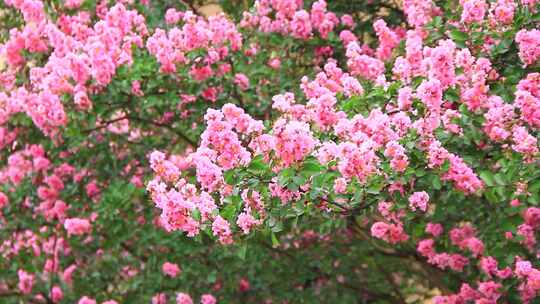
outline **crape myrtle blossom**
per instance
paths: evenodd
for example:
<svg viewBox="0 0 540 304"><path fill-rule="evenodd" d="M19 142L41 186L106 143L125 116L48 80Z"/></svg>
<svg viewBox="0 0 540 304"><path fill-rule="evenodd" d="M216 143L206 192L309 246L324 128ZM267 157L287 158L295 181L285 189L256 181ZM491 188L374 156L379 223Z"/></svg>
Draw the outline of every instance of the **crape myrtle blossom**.
<svg viewBox="0 0 540 304"><path fill-rule="evenodd" d="M305 105L298 103L293 94L275 95L273 107L282 113L282 117L275 121L272 129L265 134L261 125L253 132L233 131L234 127L222 121L229 121L223 113L230 112L236 115L248 115L227 105L221 111L209 110L206 116L208 127L202 138L200 151L192 155L197 169L197 179L205 191L224 193L228 187L223 179L223 174L228 170L247 166L254 155L263 155L266 162L272 161L276 164L275 171L303 161L310 156L316 156L323 165L335 160L337 172L346 180L336 180L336 191L344 193L342 183L353 179L364 184L371 176L382 174L379 167L384 161L376 152L384 147L384 157L390 160L391 168L402 173L408 166L407 151L397 142L411 130L416 130L426 140L425 151L428 157L428 166L433 169L439 168L447 162L450 167L439 177L444 181L452 181L455 188L467 194L471 194L483 189L484 184L459 155L447 151L433 136L435 129L442 126L450 132L459 134L463 131L456 121L461 117L459 113L450 109L443 111L443 91L457 85L465 89L464 100L471 109L487 108L486 117L494 122L484 128L488 135L494 130L498 132L512 132L516 135L524 129L509 129L514 116L510 114L499 123L498 108L504 109L509 107L496 96L473 96L478 90L470 83L479 82L483 85L491 68L490 62L484 58L474 59L466 49L456 53L456 45L450 40L441 40L436 48L422 47L422 38L409 34L407 42L418 41L419 47L415 52L411 44L406 61L421 62L422 68L415 74L431 77L423 82L414 90L406 87L400 91L400 108L404 111L389 116L377 109L372 110L367 117L358 114L351 119L346 118L343 112L337 110L337 94L342 92L350 96L363 94L363 89L359 82L336 66L335 62L330 60L312 82L304 77L301 87L309 100ZM360 76L368 80L375 80L384 70L384 64L364 53L357 43L351 42L347 48L348 66L354 76ZM213 224L213 230L222 242L230 243L229 228L223 218L218 218L218 222ZM425 115L413 122L409 114L413 98L418 98L428 110ZM240 214L236 222L245 234L258 221L248 213ZM319 142L314 136L314 130L333 132L339 142ZM524 139L519 147L514 145L513 150L526 156L535 155L537 151L524 145L535 146ZM411 197L411 209L427 210L427 201L416 196ZM218 144L218 137L208 137L214 129L218 129L223 139L228 138L227 145ZM379 238L385 239L382 227L383 223L378 223L381 228L371 231ZM489 135L493 140L506 140L509 135ZM241 133L249 143L246 147L237 138ZM381 31L388 31L380 21L376 26ZM457 74L456 66L469 73ZM486 107L490 99L493 107ZM153 181L150 188L157 189ZM164 176L158 169L157 174Z"/></svg>
<svg viewBox="0 0 540 304"><path fill-rule="evenodd" d="M9 98L7 112L11 115L18 112L23 112L32 118L35 125L47 135L52 136L56 134L59 127L66 125L67 121L64 107L60 100L63 93L73 96L73 102L82 109L89 109L92 105L87 96L89 90L94 90L104 87L110 83L118 67L122 65L128 65L132 63L132 46L142 47L142 40L148 33L144 21L144 17L133 10L128 10L123 4L117 4L109 9L100 21L92 27L88 25L88 20L71 21L81 27L80 35L66 33L66 30L52 23L41 22L36 31L25 30L22 34L14 31L9 40L2 49L6 54L9 64L15 69L25 61L20 52L27 46L29 52L40 52L51 50L51 55L43 66L37 66L30 69L30 76L33 90L31 91L24 87L17 88L3 98ZM9 46L22 38L22 47L16 51ZM31 14L39 20L43 19L42 7ZM35 43L30 40L25 44L24 40L32 37L40 37ZM89 85L91 80L96 81L96 86ZM33 48L37 45L44 45L37 49ZM22 8L26 13L26 6ZM41 4L40 0L34 2Z"/></svg>
<svg viewBox="0 0 540 304"><path fill-rule="evenodd" d="M419 230L426 235L422 239L412 232L407 219L411 217L429 220L441 212L437 196L432 197L421 178L405 178L418 157L423 157L420 167L438 180L439 188L447 187L466 198L482 196L493 187L493 180L475 171L478 166L464 152L451 146L449 138L464 136L470 131L464 121L472 116L481 117L478 129L483 140L475 142L477 150L498 148L519 158L526 164L538 159L536 106L539 100L538 73L529 73L518 82L514 103L493 93L489 85L501 77L489 58L479 56L476 50L457 45L455 41L445 38L428 43L423 27L441 10L429 1L404 1L405 12L412 30L399 35L380 19L373 26L379 39L376 51L366 49L347 31L340 36L346 45L346 70L339 67L336 60L328 60L313 77L302 77L300 86L304 97L286 91L271 98L277 114L269 124L239 129L226 113L245 117L246 125L253 125L254 119L240 110L227 105L220 110L208 110L206 117L207 128L197 151L189 156L195 164L200 157L204 165L193 165L195 172L174 169L173 180L165 170L153 167L156 177L148 186L153 196L167 192L180 179L194 175L197 182L189 187L194 193L206 192L216 199L214 211L206 217L198 210L192 218L202 223L222 244L229 244L264 225L271 208L284 208L297 202L313 202L321 212L345 210L352 204L351 193L378 181L376 192L385 191L402 195L378 203L378 213L368 212L361 225L368 229L373 238L392 245L413 242L420 256L428 263L444 271L463 272L477 266L488 278L469 284L464 282L458 294L436 297L436 303L471 301L493 303L502 297L502 281L515 275L512 267L487 254L486 248L490 246L470 223L462 222L449 227L443 222L429 222ZM309 15L323 17L324 5L317 1L309 12L293 2L279 7L280 2L259 1L256 13L245 13L242 26L257 27L266 32L286 32L299 39L312 39L317 25ZM461 21L467 26L493 18L495 23L508 24L513 17L514 5L502 0L493 4L482 1L461 1ZM520 245L529 250L535 250L537 224L533 224L536 211L529 208L515 229ZM526 53L534 35L532 31L520 33L520 56L533 63L534 54ZM533 282L521 274L519 282L522 300L533 298L537 288L529 285ZM329 174L328 188L321 189L320 181L311 176L304 177L301 173L305 167L315 167L313 175ZM238 197L244 202L234 215L222 216L222 210ZM231 175L251 171L251 182L231 183ZM379 89L385 97L379 102L365 91ZM442 242L449 237L451 250L439 249L438 242ZM405 53L397 57L397 46L403 37ZM353 112L350 107L369 99L366 106ZM507 230L503 234L507 241L512 240L513 233ZM391 79L387 77L385 62L390 62ZM153 198L157 205L165 212L160 199ZM171 217L162 213L162 218L169 222ZM265 171L264 178L253 173ZM199 208L193 205L186 213ZM221 138L226 139L227 144L220 143ZM242 85L241 76L235 80ZM280 12L273 17L272 10ZM335 209L327 206L336 203Z"/></svg>
<svg viewBox="0 0 540 304"><path fill-rule="evenodd" d="M317 34L326 39L330 33L341 23L345 26L350 27L354 25L354 21L351 20L350 16L343 15L341 21L336 14L327 10L327 2L323 0L314 1L311 8L304 9L303 5L303 1L276 1L258 0L254 2L256 8L255 12L243 12L243 17L239 26L246 28L256 28L262 32L268 33L273 32L289 35L298 39L308 40L312 38Z"/></svg>
<svg viewBox="0 0 540 304"><path fill-rule="evenodd" d="M515 39L519 46L519 56L522 61L525 65L532 65L540 59L540 30L536 29L529 30L523 29L516 34Z"/></svg>
<svg viewBox="0 0 540 304"><path fill-rule="evenodd" d="M393 303L409 296L410 284L427 282L442 291L433 303L533 303L540 294L537 233L540 228L539 187L540 86L537 19L540 9L536 0L480 0L444 1L404 0L396 10L377 1L359 5L377 13L370 16L354 10L342 15L342 1L258 0L249 11L231 15L230 0L222 2L229 15L197 16L198 9L179 11L190 1L172 4L161 1L69 1L7 0L1 18L9 26L2 32L0 46L0 262L5 270L0 279L0 298L9 302L112 304L141 298L154 304L235 302L239 296L250 302L281 303L286 292L260 296L262 288L280 279L280 274L309 262L309 283L300 275L283 285L295 288L289 303L313 292L318 297L349 295L342 287L358 286L355 276L369 270L370 284L359 301L376 303L380 294ZM384 269L397 278L410 273L413 280L384 281ZM252 269L274 267L280 267L269 276L256 276ZM206 258L226 258L219 272ZM325 267L314 266L310 258L321 256ZM290 254L298 263L279 258ZM259 259L272 257L271 267ZM415 272L405 262L413 258ZM382 269L370 271L376 262ZM146 284L161 279L164 284ZM237 25L232 16L243 18Z"/></svg>

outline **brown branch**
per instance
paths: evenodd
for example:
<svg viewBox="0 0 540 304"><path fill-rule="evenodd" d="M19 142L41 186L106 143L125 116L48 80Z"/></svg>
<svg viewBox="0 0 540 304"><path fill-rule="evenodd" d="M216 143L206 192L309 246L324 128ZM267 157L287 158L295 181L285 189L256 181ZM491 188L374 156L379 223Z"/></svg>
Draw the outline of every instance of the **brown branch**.
<svg viewBox="0 0 540 304"><path fill-rule="evenodd" d="M91 129L83 130L83 133L91 133L91 132L99 130L107 127L111 124L122 120L127 119L127 116L122 116L122 117L110 120L105 122L104 124Z"/></svg>
<svg viewBox="0 0 540 304"><path fill-rule="evenodd" d="M186 135L180 131L174 128L170 125L157 122L147 119L135 116L128 115L127 118L136 121L144 123L151 124L155 126L164 128L168 129L179 136L180 137L186 142L192 146L195 147L197 146L197 143L191 139Z"/></svg>

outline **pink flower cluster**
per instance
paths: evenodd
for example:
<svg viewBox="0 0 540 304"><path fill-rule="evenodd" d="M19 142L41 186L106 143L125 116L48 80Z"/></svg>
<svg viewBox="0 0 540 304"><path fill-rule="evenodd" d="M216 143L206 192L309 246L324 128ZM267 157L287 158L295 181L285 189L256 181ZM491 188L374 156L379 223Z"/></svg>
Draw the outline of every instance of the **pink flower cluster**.
<svg viewBox="0 0 540 304"><path fill-rule="evenodd" d="M480 270L486 274L489 279L495 278L502 281L514 277L519 283L518 288L522 303L529 303L535 298L540 290L540 270L533 267L531 262L518 257L515 258L514 269L507 267L503 269L499 269L497 260L490 256L481 258L478 266ZM503 285L494 280L482 281L477 282L477 289L473 289L469 284L463 283L460 290L457 294L442 296L436 296L433 302L439 304L456 303L463 303L469 301L475 301L475 303L497 303L497 300L501 297Z"/></svg>
<svg viewBox="0 0 540 304"><path fill-rule="evenodd" d="M498 23L502 24L507 25L512 23L517 5L514 0L497 0L496 2L492 2L490 10L490 16L489 14L491 24L496 24Z"/></svg>
<svg viewBox="0 0 540 304"><path fill-rule="evenodd" d="M340 24L340 20L335 13L327 11L327 4L325 0L319 0L314 2L309 12L303 9L303 1L291 0L257 0L255 4L256 9L254 13L248 12L244 12L240 26L250 28L256 28L265 33L274 32L292 36L299 39L310 39L317 30L321 37L326 39L336 26ZM353 27L354 23L349 15L345 15L341 21L344 26Z"/></svg>
<svg viewBox="0 0 540 304"><path fill-rule="evenodd" d="M483 254L484 250L484 245L482 241L475 237L476 230L469 224L465 224L459 228L455 228L450 231L450 238L453 245L458 246L462 250L466 249L470 250L473 256L477 257Z"/></svg>
<svg viewBox="0 0 540 304"><path fill-rule="evenodd" d="M540 209L533 207L527 209L523 215L524 223L518 226L516 234L523 239L519 242L531 251L533 251L535 246L537 242L536 237L536 232L540 226Z"/></svg>
<svg viewBox="0 0 540 304"><path fill-rule="evenodd" d="M520 111L521 115L521 119L527 123L532 127L536 129L540 129L540 73L529 73L525 79L520 80L517 86L515 105Z"/></svg>
<svg viewBox="0 0 540 304"><path fill-rule="evenodd" d="M479 23L483 21L486 13L487 8L487 4L485 0L460 0L460 3L463 9L461 17L461 22L466 23Z"/></svg>
<svg viewBox="0 0 540 304"><path fill-rule="evenodd" d="M164 274L172 278L174 278L178 276L181 272L181 271L180 267L176 264L168 262L165 262L162 266L162 270Z"/></svg>
<svg viewBox="0 0 540 304"><path fill-rule="evenodd" d="M87 219L73 218L69 218L64 221L64 227L70 236L71 235L81 235L86 234L90 232L92 228L91 224Z"/></svg>
<svg viewBox="0 0 540 304"><path fill-rule="evenodd" d="M420 211L426 212L428 207L429 195L424 191L420 191L422 192L414 192L409 198L409 204L410 208L414 211L417 209L422 210Z"/></svg>
<svg viewBox="0 0 540 304"><path fill-rule="evenodd" d="M421 28L429 22L436 13L437 13L438 9L435 5L432 0L403 0L403 10L407 18L407 21L410 26L417 28Z"/></svg>
<svg viewBox="0 0 540 304"><path fill-rule="evenodd" d="M184 163L176 163L174 158L167 159L162 152L153 152L150 156L151 167L158 176L146 186L158 208L162 209L161 221L167 231L181 230L192 236L197 235L202 224L208 221L212 221L211 229L224 245L232 243L232 233L229 222L219 215L215 216L214 211L217 207L210 193L217 191L224 195L228 195L230 190L223 180L223 171L246 165L251 161L251 154L242 144L239 136L255 136L261 132L263 128L262 123L253 119L241 109L231 104L227 104L219 111L210 109L205 116L208 126L201 138L201 145L198 150L190 154ZM251 205L247 204L250 200L245 197L246 204L244 212L238 217L237 224L244 232L261 223L252 216L251 210L262 210L259 203ZM189 183L182 177L182 170L194 167L196 171L197 181L205 191L198 191L195 185ZM259 201L255 193L251 195L254 201ZM195 213L200 214L200 219L195 218ZM168 190L168 184L173 186Z"/></svg>
<svg viewBox="0 0 540 304"><path fill-rule="evenodd" d="M261 121L253 119L240 108L232 104L227 104L223 106L221 111L209 109L205 117L207 124L207 128L201 136L201 142L200 147L212 151L208 153L215 153L216 163L221 167L226 170L242 165L247 165L251 159L251 155L242 144L238 135L250 136L249 135L261 133L263 129L263 125Z"/></svg>
<svg viewBox="0 0 540 304"><path fill-rule="evenodd" d="M351 74L355 76L360 76L366 79L375 81L379 77L384 74L385 69L384 62L376 58L370 56L364 53L362 49L356 41L351 41L347 46L346 53L347 61L347 65Z"/></svg>
<svg viewBox="0 0 540 304"><path fill-rule="evenodd" d="M95 92L110 83L118 66L132 63L132 46L142 47L142 39L147 33L144 18L135 11L127 10L121 3L111 7L93 27L89 27L90 17L86 12L72 17L61 15L58 24L47 22L42 11L42 3L38 1L23 1L27 4L20 8L30 16L23 32L12 31L10 38L0 49L6 55L10 70L20 69L25 60L21 54L23 49L32 52L52 51L43 67L32 67L29 72L33 90L29 91L25 86L12 90L10 95L1 94L0 103L7 105L2 116L24 111L45 134L52 136L57 133L57 129L68 122L61 99L62 95L66 93L74 97L74 104L82 109L88 109L92 106L87 92ZM0 117L0 121L4 121L6 117ZM95 80L95 84L91 84L90 80Z"/></svg>
<svg viewBox="0 0 540 304"><path fill-rule="evenodd" d="M26 271L22 270L18 270L18 274L19 280L18 287L21 293L24 294L30 294L32 291L34 284L35 280L35 276L26 272Z"/></svg>
<svg viewBox="0 0 540 304"><path fill-rule="evenodd" d="M409 237L406 233L401 223L394 224L396 223L375 222L371 227L371 235L376 238L383 240L391 244L394 244L407 241Z"/></svg>
<svg viewBox="0 0 540 304"><path fill-rule="evenodd" d="M184 65L193 64L191 73L194 79L201 81L211 76L216 72L210 66L223 60L228 55L230 51L238 51L242 45L242 37L235 25L223 15L212 16L207 19L198 16L187 10L181 17L183 23L181 27L174 27L167 32L162 29L156 29L153 35L148 38L146 46L150 54L156 57L161 66L161 72L166 73L175 73L178 65ZM197 50L205 50L207 55L203 58L198 58L196 62L191 62L188 58L188 53Z"/></svg>
<svg viewBox="0 0 540 304"><path fill-rule="evenodd" d="M462 284L460 291L458 294L446 296L436 296L433 300L433 304L460 303L464 303L473 301L476 303L496 303L502 294L502 284L492 281L485 281L483 282L478 282L478 289L476 290L472 288L469 284L465 283Z"/></svg>
<svg viewBox="0 0 540 304"><path fill-rule="evenodd" d="M282 162L283 166L287 167L296 162L300 162L313 151L317 142L314 138L311 132L310 127L307 123L296 121L286 121L285 119L281 119L276 121L272 130L274 138L274 148L276 155Z"/></svg>
<svg viewBox="0 0 540 304"><path fill-rule="evenodd" d="M176 304L192 304L194 303L192 299L188 294L184 293L178 293L176 297ZM213 295L209 294L205 294L201 296L201 300L200 303L203 304L216 304L217 302L216 298ZM153 300L152 304L167 304L166 299L167 298L163 297L164 300L160 302L161 301L155 301Z"/></svg>
<svg viewBox="0 0 540 304"><path fill-rule="evenodd" d="M483 188L484 186L483 182L478 178L470 167L458 156L449 152L441 146L440 141L435 140L430 143L427 153L428 155L428 166L431 168L441 167L445 161L448 161L450 166L448 171L442 175L442 179L453 181L456 188L468 194L473 193Z"/></svg>
<svg viewBox="0 0 540 304"><path fill-rule="evenodd" d="M467 258L459 254L439 253L435 252L435 241L432 239L425 239L418 242L417 249L418 253L428 259L428 263L435 265L441 269L446 269L448 268L454 271L462 272L464 268L469 262Z"/></svg>
<svg viewBox="0 0 540 304"><path fill-rule="evenodd" d="M384 20L380 19L374 22L373 27L377 36L379 40L379 45L376 51L376 55L378 59L385 61L391 58L393 49L397 47L400 41L400 37L394 31L389 28Z"/></svg>
<svg viewBox="0 0 540 304"><path fill-rule="evenodd" d="M404 225L401 219L406 215L404 210L394 210L394 205L392 202L382 201L378 203L378 212L382 215L386 222L380 221L374 223L371 227L370 231L372 236L380 239L391 244L395 244L409 240L409 237L404 229Z"/></svg>
<svg viewBox="0 0 540 304"><path fill-rule="evenodd" d="M532 65L540 59L540 30L536 29L529 30L523 29L515 35L515 40L518 44L519 48L519 55L521 59L525 65Z"/></svg>

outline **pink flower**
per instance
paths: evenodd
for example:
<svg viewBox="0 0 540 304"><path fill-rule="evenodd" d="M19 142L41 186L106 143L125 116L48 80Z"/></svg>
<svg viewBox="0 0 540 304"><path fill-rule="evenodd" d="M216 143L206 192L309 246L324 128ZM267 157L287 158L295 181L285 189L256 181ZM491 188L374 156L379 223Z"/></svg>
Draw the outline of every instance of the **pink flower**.
<svg viewBox="0 0 540 304"><path fill-rule="evenodd" d="M94 197L100 193L100 189L99 188L96 180L93 180L87 184L85 188L86 188L86 192L89 197Z"/></svg>
<svg viewBox="0 0 540 304"><path fill-rule="evenodd" d="M2 192L0 192L0 209L5 208L9 202L9 197L8 199L7 195Z"/></svg>
<svg viewBox="0 0 540 304"><path fill-rule="evenodd" d="M535 137L528 133L527 128L519 126L515 126L512 131L514 143L512 146L512 149L517 152L525 155L526 158L532 158L535 154L539 153L538 145L537 140Z"/></svg>
<svg viewBox="0 0 540 304"><path fill-rule="evenodd" d="M205 99L212 102L216 102L219 94L220 92L219 88L210 86L212 87L210 87L206 88L202 93L201 96Z"/></svg>
<svg viewBox="0 0 540 304"><path fill-rule="evenodd" d="M517 261L515 265L515 271L516 275L521 276L526 276L533 270L531 262L527 261Z"/></svg>
<svg viewBox="0 0 540 304"><path fill-rule="evenodd" d="M424 212L426 212L428 207L429 195L424 191L420 191L422 192L414 192L409 198L409 206L414 212L417 208Z"/></svg>
<svg viewBox="0 0 540 304"><path fill-rule="evenodd" d="M301 161L313 151L316 141L313 137L312 133L308 124L303 122L295 121L286 122L285 120L281 119L274 124L273 132L276 140L274 148L278 156L286 167L290 166L292 163Z"/></svg>
<svg viewBox="0 0 540 304"><path fill-rule="evenodd" d="M434 5L433 1L429 0L404 0L403 3L403 10L406 15L408 24L412 26L417 28L422 27L429 22L434 14L436 6Z"/></svg>
<svg viewBox="0 0 540 304"><path fill-rule="evenodd" d="M463 7L463 11L461 17L461 22L467 23L482 22L484 18L486 12L487 6L486 2L483 0L461 0L460 2Z"/></svg>
<svg viewBox="0 0 540 304"><path fill-rule="evenodd" d="M350 28L354 28L355 24L355 23L352 16L347 14L341 16L341 24L345 26Z"/></svg>
<svg viewBox="0 0 540 304"><path fill-rule="evenodd" d="M431 234L435 237L436 237L440 236L443 232L443 228L441 224L437 223L428 223L425 230L426 232Z"/></svg>
<svg viewBox="0 0 540 304"><path fill-rule="evenodd" d="M395 141L391 141L387 143L384 153L385 156L391 158L390 164L393 170L398 172L402 172L406 170L409 163L407 155L405 153L405 148Z"/></svg>
<svg viewBox="0 0 540 304"><path fill-rule="evenodd" d="M334 183L334 191L337 193L346 193L347 191L347 180L344 178L337 178Z"/></svg>
<svg viewBox="0 0 540 304"><path fill-rule="evenodd" d="M272 69L276 69L276 70L280 68L281 66L281 60L278 58L271 58L268 63L268 64Z"/></svg>
<svg viewBox="0 0 540 304"><path fill-rule="evenodd" d="M413 93L411 88L407 86L399 89L398 94L398 106L400 110L405 111L409 109L411 107L412 103Z"/></svg>
<svg viewBox="0 0 540 304"><path fill-rule="evenodd" d="M241 73L237 73L234 78L234 83L243 91L247 90L249 87L249 79L246 75Z"/></svg>
<svg viewBox="0 0 540 304"><path fill-rule="evenodd" d="M166 11L165 16L165 20L167 24L173 24L178 23L183 16L183 12L176 11L174 8L170 8Z"/></svg>
<svg viewBox="0 0 540 304"><path fill-rule="evenodd" d="M139 97L144 96L144 92L141 90L140 81L136 80L134 80L133 82L132 80L132 85L131 90L132 94Z"/></svg>
<svg viewBox="0 0 540 304"><path fill-rule="evenodd" d="M430 111L437 113L439 113L441 108L442 100L442 88L439 80L434 79L427 81L423 81L421 85L417 88L417 95Z"/></svg>
<svg viewBox="0 0 540 304"><path fill-rule="evenodd" d="M188 294L182 293L178 293L176 299L176 304L193 304L193 302L191 298Z"/></svg>
<svg viewBox="0 0 540 304"><path fill-rule="evenodd" d="M23 270L19 269L18 272L19 283L18 284L18 288L22 294L30 294L32 291L35 279L35 276L32 274L30 274Z"/></svg>
<svg viewBox="0 0 540 304"><path fill-rule="evenodd" d="M434 240L432 239L425 239L420 241L419 241L417 246L417 250L422 256L430 258L434 257L436 254L434 247Z"/></svg>
<svg viewBox="0 0 540 304"><path fill-rule="evenodd" d="M473 256L476 257L477 257L483 254L484 250L484 245L482 241L475 237L471 237L464 241L466 245L467 248L471 251Z"/></svg>
<svg viewBox="0 0 540 304"><path fill-rule="evenodd" d="M528 30L522 29L516 34L515 39L518 44L519 48L519 55L521 60L527 65L531 65L535 63L540 57L540 30L536 29Z"/></svg>
<svg viewBox="0 0 540 304"><path fill-rule="evenodd" d="M64 5L67 8L72 9L76 9L80 7L83 2L83 0L65 0Z"/></svg>
<svg viewBox="0 0 540 304"><path fill-rule="evenodd" d="M493 23L507 24L511 24L513 20L516 7L516 3L512 0L497 0L497 2L492 2L492 7L490 17L490 21Z"/></svg>
<svg viewBox="0 0 540 304"><path fill-rule="evenodd" d="M152 304L166 304L167 302L167 297L165 293L158 293L152 297Z"/></svg>
<svg viewBox="0 0 540 304"><path fill-rule="evenodd" d="M540 208L533 207L529 207L525 212L524 217L526 225L527 224L536 229L540 228Z"/></svg>
<svg viewBox="0 0 540 304"><path fill-rule="evenodd" d="M483 183L465 163L462 159L457 156L453 154L449 154L448 158L450 162L450 169L442 177L443 180L452 180L456 188L468 194L473 193L484 187Z"/></svg>
<svg viewBox="0 0 540 304"><path fill-rule="evenodd" d="M382 222L377 222L372 225L371 230L371 234L373 237L381 239L391 244L395 244L401 242L407 241L409 237L404 231L402 226L394 224L389 224Z"/></svg>
<svg viewBox="0 0 540 304"><path fill-rule="evenodd" d="M540 128L540 92L535 96L533 93L527 90L519 90L514 94L516 95L515 104L519 109L521 113L521 119L528 123L531 126L535 128Z"/></svg>
<svg viewBox="0 0 540 304"><path fill-rule="evenodd" d="M73 273L77 268L77 266L73 264L71 265L65 269L64 270L61 277L62 277L62 280L68 284L71 284L72 282L72 277Z"/></svg>
<svg viewBox="0 0 540 304"><path fill-rule="evenodd" d="M220 216L218 215L214 221L212 225L212 229L214 236L215 236L219 237L219 241L223 244L230 244L233 242L232 235L232 231L231 233L229 222L228 222Z"/></svg>
<svg viewBox="0 0 540 304"><path fill-rule="evenodd" d="M487 298L495 301L501 296L501 292L498 290L502 288L502 284L498 283L491 281L487 281L489 282L483 282L479 283L478 290Z"/></svg>
<svg viewBox="0 0 540 304"><path fill-rule="evenodd" d="M236 224L241 228L244 234L248 234L252 228L256 226L261 224L262 221L258 220L255 219L250 213L246 212L243 212L238 216Z"/></svg>
<svg viewBox="0 0 540 304"><path fill-rule="evenodd" d="M239 291L242 292L246 292L250 290L250 282L245 278L241 278L239 282Z"/></svg>
<svg viewBox="0 0 540 304"><path fill-rule="evenodd" d="M73 218L69 218L71 219L66 219L64 223L64 227L67 231L69 236L70 235L82 235L88 233L92 230L92 227L90 223L87 219Z"/></svg>
<svg viewBox="0 0 540 304"><path fill-rule="evenodd" d="M482 257L480 260L480 269L490 277L496 274L498 270L498 262L493 257L489 256L487 257Z"/></svg>
<svg viewBox="0 0 540 304"><path fill-rule="evenodd" d="M392 51L399 43L399 38L395 32L388 28L387 24L381 19L379 19L374 22L373 27L378 37L379 41L379 45L376 51L377 58L384 61L389 59L392 55Z"/></svg>
<svg viewBox="0 0 540 304"><path fill-rule="evenodd" d="M310 16L308 12L304 10L299 10L301 11L296 11L294 15L290 25L291 31L292 36L298 38L303 39L307 39L311 36L312 32L312 27L310 19Z"/></svg>
<svg viewBox="0 0 540 304"><path fill-rule="evenodd" d="M359 76L369 80L376 80L380 76L384 74L385 69L384 64L381 60L365 55L360 47L357 42L353 41L347 45L346 56L348 58L347 65L352 75Z"/></svg>
<svg viewBox="0 0 540 304"><path fill-rule="evenodd" d="M97 302L93 299L86 296L82 297L78 302L78 304L97 304Z"/></svg>
<svg viewBox="0 0 540 304"><path fill-rule="evenodd" d="M201 304L216 304L217 302L216 298L213 296L209 294L203 294L201 298Z"/></svg>
<svg viewBox="0 0 540 304"><path fill-rule="evenodd" d="M162 266L162 270L164 274L168 275L169 277L174 278L180 274L181 272L181 270L178 265L173 263L165 262Z"/></svg>
<svg viewBox="0 0 540 304"><path fill-rule="evenodd" d="M358 41L358 39L351 31L347 30L344 30L340 32L339 37L342 42L345 46L354 41L354 42Z"/></svg>
<svg viewBox="0 0 540 304"><path fill-rule="evenodd" d="M211 77L212 77L213 73L211 66L207 65L201 67L193 66L191 69L190 74L193 78L195 80L201 82Z"/></svg>
<svg viewBox="0 0 540 304"><path fill-rule="evenodd" d="M51 299L54 303L56 303L60 302L63 298L63 293L62 289L58 286L54 286L51 291L50 295Z"/></svg>

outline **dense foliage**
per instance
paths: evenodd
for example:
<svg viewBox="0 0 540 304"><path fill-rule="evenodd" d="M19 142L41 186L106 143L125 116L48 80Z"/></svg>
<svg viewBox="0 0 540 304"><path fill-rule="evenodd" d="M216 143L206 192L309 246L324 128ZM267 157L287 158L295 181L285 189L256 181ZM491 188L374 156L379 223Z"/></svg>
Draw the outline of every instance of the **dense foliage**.
<svg viewBox="0 0 540 304"><path fill-rule="evenodd" d="M198 1L82 1L3 0L0 12L0 303L8 303L240 303L422 303L533 303L540 291L540 253L536 237L540 224L540 30L540 2L533 0L478 0L335 1L269 0L220 2L226 13L203 17Z"/></svg>

